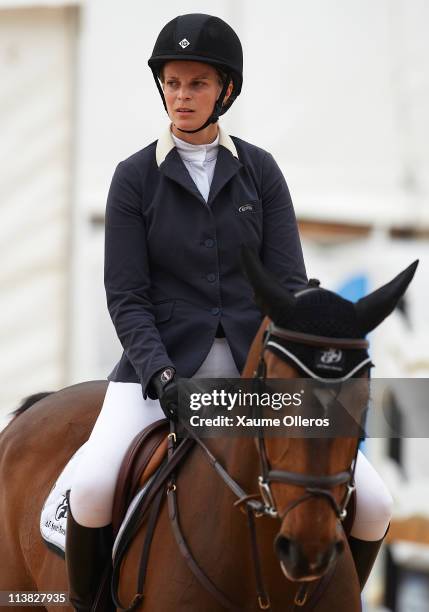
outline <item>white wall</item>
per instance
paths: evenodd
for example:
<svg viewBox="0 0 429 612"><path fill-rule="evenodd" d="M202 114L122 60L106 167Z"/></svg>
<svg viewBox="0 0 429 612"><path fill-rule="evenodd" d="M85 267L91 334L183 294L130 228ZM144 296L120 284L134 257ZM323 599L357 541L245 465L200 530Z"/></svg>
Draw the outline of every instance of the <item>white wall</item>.
<svg viewBox="0 0 429 612"><path fill-rule="evenodd" d="M72 108L74 28L74 13L65 9L0 10L0 241L2 254L0 272L1 315L0 336L0 413L10 411L23 396L39 390L55 389L64 385L67 379L66 351L69 293L68 283L71 186Z"/></svg>
<svg viewBox="0 0 429 612"><path fill-rule="evenodd" d="M424 28L429 18L429 5L423 2L330 0L323 2L308 0L299 3L278 1L267 4L257 3L252 12L246 12L246 36L248 63L259 67L259 78L251 78L247 93L254 103L244 105L242 122L248 127L252 121L255 140L266 143L267 148L277 151L292 187L300 215L376 222L382 224L413 218L416 199L428 219L428 197L427 182L429 155L421 133L428 133L428 118L421 101L428 98L429 78L427 64L429 44ZM257 43L263 23L271 34ZM268 109L262 121L258 117L258 109ZM266 68L267 57L274 58Z"/></svg>

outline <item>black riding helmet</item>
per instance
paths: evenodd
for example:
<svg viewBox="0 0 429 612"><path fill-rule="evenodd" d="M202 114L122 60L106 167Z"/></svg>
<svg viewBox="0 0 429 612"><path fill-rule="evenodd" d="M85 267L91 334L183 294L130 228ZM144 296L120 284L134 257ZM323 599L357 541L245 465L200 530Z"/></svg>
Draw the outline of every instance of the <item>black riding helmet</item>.
<svg viewBox="0 0 429 612"><path fill-rule="evenodd" d="M217 122L220 115L226 112L241 92L242 83L243 59L242 48L239 38L231 27L224 21L218 17L197 13L179 16L165 25L158 37L148 64L151 69L165 108L167 110L165 99L159 80L162 67L169 60L190 60L203 62L218 68L226 73L222 91L214 106L212 113L203 126L195 130L179 130L188 133L194 133L206 128L209 124ZM233 82L233 91L224 106L222 103L231 78Z"/></svg>

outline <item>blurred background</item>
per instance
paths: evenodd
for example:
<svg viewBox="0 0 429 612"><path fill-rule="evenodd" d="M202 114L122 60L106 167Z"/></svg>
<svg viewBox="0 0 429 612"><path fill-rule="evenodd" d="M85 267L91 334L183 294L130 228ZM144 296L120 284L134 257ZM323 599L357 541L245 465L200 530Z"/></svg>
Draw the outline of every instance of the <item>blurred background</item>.
<svg viewBox="0 0 429 612"><path fill-rule="evenodd" d="M221 122L227 131L272 152L288 182L299 223L308 275L319 278L323 285L355 300L390 279L418 257L421 263L400 308L370 337L376 378L428 377L429 365L427 304L429 296L429 4L428 0L242 0L194 1L146 3L141 0L82 0L33 2L0 0L0 232L1 348L0 423L5 425L8 414L24 396L38 391L53 390L78 382L106 377L122 352L106 309L103 281L104 208L111 177L118 162L156 139L169 122L146 63L161 27L179 13L198 12L215 14L229 22L242 40L245 61L243 93ZM391 488L396 504L389 542L365 591L365 609L410 612L429 611L429 484L427 470L429 447L426 439L367 439L363 448ZM408 402L418 401L392 391L388 407L399 428L405 420Z"/></svg>

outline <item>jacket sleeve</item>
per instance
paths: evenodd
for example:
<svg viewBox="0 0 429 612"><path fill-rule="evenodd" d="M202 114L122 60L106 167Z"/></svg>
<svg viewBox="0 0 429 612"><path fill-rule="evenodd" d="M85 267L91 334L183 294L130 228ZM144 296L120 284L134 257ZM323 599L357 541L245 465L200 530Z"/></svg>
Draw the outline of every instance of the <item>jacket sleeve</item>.
<svg viewBox="0 0 429 612"><path fill-rule="evenodd" d="M109 191L106 208L104 278L108 309L116 332L126 354L141 381L143 394L146 399L148 392L147 386L152 375L163 367L174 366L169 357L156 327L153 307L149 297L150 282L150 270L146 239L144 220L141 210L141 180L135 167L128 162L121 162L116 168Z"/></svg>
<svg viewBox="0 0 429 612"><path fill-rule="evenodd" d="M294 291L307 283L307 277L294 209L287 184L279 167L270 153L266 153L263 161L262 178L263 232L263 240L261 256L262 262L278 279L285 287Z"/></svg>

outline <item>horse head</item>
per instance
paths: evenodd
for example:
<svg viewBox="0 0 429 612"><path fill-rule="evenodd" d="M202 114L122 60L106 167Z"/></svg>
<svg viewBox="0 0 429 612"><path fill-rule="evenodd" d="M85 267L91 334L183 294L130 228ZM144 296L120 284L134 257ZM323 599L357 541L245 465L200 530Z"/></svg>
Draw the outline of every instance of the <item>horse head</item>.
<svg viewBox="0 0 429 612"><path fill-rule="evenodd" d="M266 318L250 353L243 376L256 376L262 380L304 378L314 381L316 388L311 410L319 410L328 414L338 408L338 392L332 395L332 389L340 384L343 390L340 408L352 402L359 421L368 406L367 384L357 393L342 383L368 380L371 363L366 335L375 328L391 313L413 277L418 261L412 264L387 284L354 303L320 286L318 281L313 279L294 294L285 289L262 265L257 255L244 247L242 253L243 267L255 293L255 300ZM273 545L283 573L291 580L308 581L318 579L330 569L344 548L344 534L342 523L353 486L353 474L360 435L329 437L269 437L262 434L257 441L261 464L260 486L262 497L281 524Z"/></svg>

